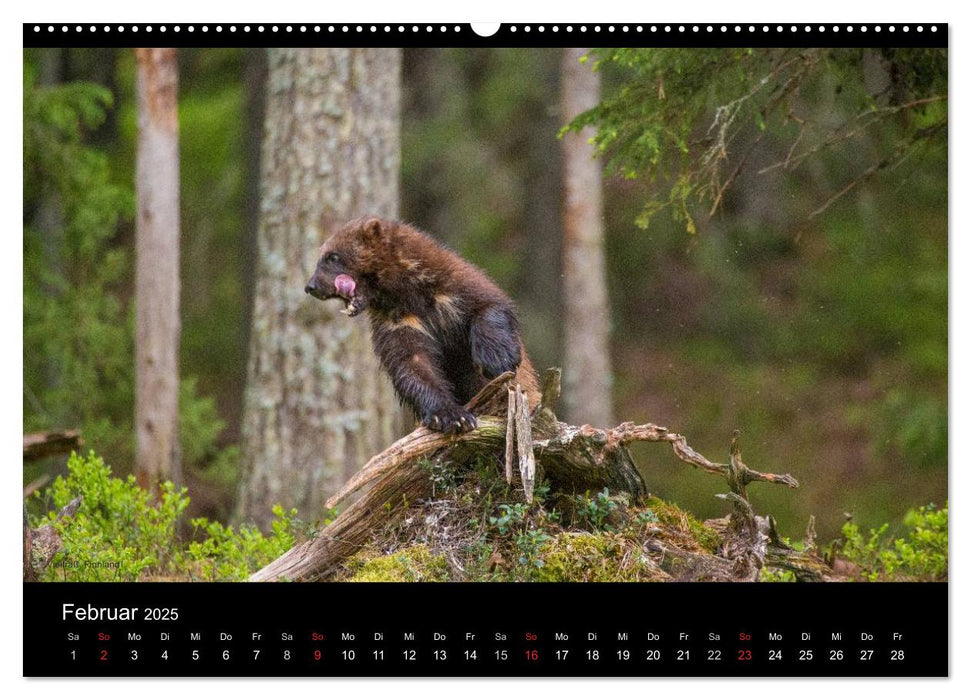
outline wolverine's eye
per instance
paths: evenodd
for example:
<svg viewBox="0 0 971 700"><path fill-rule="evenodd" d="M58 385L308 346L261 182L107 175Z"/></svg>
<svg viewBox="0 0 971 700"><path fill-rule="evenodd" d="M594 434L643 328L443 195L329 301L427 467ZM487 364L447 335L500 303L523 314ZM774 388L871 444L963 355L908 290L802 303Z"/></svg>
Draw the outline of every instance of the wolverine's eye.
<svg viewBox="0 0 971 700"><path fill-rule="evenodd" d="M340 255L334 252L331 252L326 255L325 260L327 263L331 263L335 264L340 262Z"/></svg>

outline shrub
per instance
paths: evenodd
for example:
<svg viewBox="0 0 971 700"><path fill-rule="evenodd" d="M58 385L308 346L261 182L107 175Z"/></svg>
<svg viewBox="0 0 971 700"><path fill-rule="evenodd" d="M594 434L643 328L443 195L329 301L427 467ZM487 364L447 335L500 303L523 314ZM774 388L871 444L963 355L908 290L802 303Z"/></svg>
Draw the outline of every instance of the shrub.
<svg viewBox="0 0 971 700"><path fill-rule="evenodd" d="M50 509L35 525L40 527L51 523L62 539L62 548L42 575L48 581L129 581L165 578L180 580L242 580L292 547L296 540L296 510L285 511L280 505L273 508L275 517L269 536L250 526L233 527L199 518L190 521L195 539L187 540L179 535L180 517L190 502L185 490L167 482L159 485L158 500L137 485L133 476L121 479L112 476L110 467L91 451L86 458L73 452L68 462L68 476L59 478L39 496ZM56 513L78 495L83 499L73 518L56 521Z"/></svg>
<svg viewBox="0 0 971 700"><path fill-rule="evenodd" d="M160 486L158 503L153 503L149 493L138 487L132 475L123 480L111 476L111 469L91 451L86 459L73 452L68 462L68 476L58 478L42 495L54 508L40 522L41 527L52 522L64 545L47 570L48 578L55 580L86 581L133 581L169 568L172 564L178 519L189 503L185 489L178 489L168 481ZM74 518L56 521L56 513L79 494L83 498Z"/></svg>
<svg viewBox="0 0 971 700"><path fill-rule="evenodd" d="M271 524L272 534L266 537L256 527L243 525L238 529L202 518L193 519L191 523L197 534L203 535L204 539L189 542L185 554L182 558L194 579L215 581L244 580L252 573L274 560L292 547L296 540L293 531L297 509L292 509L288 512L279 504L272 508L276 517Z"/></svg>
<svg viewBox="0 0 971 700"><path fill-rule="evenodd" d="M903 537L891 539L885 536L890 525L885 524L864 535L856 524L849 522L845 523L842 529L843 540L842 555L862 568L862 577L868 580L911 580L942 581L947 579L948 563L948 506L938 509L931 504L908 512L903 521L907 529Z"/></svg>

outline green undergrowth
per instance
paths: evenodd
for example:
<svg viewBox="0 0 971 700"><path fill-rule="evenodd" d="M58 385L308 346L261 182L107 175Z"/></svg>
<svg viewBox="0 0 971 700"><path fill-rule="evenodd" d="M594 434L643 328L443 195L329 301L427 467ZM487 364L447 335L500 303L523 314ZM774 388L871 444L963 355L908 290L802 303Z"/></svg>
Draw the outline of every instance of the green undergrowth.
<svg viewBox="0 0 971 700"><path fill-rule="evenodd" d="M833 569L836 574L852 581L903 581L942 582L948 579L948 503L940 508L932 504L909 510L895 528L888 523L875 528L864 528L848 519L842 527L841 536L822 551L823 558ZM764 568L759 580L770 582L795 582L796 578L793 572L770 568ZM798 550L805 549L803 544L786 542Z"/></svg>
<svg viewBox="0 0 971 700"><path fill-rule="evenodd" d="M946 502L941 509L932 504L908 511L904 518L902 531L896 536L888 533L889 524L865 530L850 520L843 525L841 538L832 545L830 555L834 561L840 558L852 564L851 577L861 580L874 581L946 581L948 573L948 506Z"/></svg>
<svg viewBox="0 0 971 700"><path fill-rule="evenodd" d="M700 521L675 504L653 496L636 503L626 494L604 490L580 495L559 493L554 484L539 482L528 504L520 487L506 483L501 463L490 457L480 457L468 466L438 461L424 463L432 489L429 497L410 504L375 533L359 552L342 563L330 579L354 582L534 581L538 582L609 581L631 582L724 580L732 565L721 556L725 521ZM234 526L202 518L186 520L187 492L166 482L153 495L137 486L134 477L116 478L104 461L92 452L86 458L72 453L67 473L30 501L32 528L52 527L61 539L61 548L41 574L47 581L241 581L311 535L294 510L274 508L275 519L268 534L248 525ZM910 511L901 526L865 529L848 521L840 537L821 552L839 576L858 581L946 581L948 561L947 503L943 508L928 506ZM793 573L766 568L760 578L764 581L793 581ZM57 513L79 495L82 503L73 516L58 520Z"/></svg>
<svg viewBox="0 0 971 700"><path fill-rule="evenodd" d="M32 510L41 510L42 514L31 519L33 528L52 526L61 539L62 547L41 574L44 581L148 581L152 580L223 581L243 580L293 546L301 529L295 510L286 511L277 505L270 533L265 535L253 526L234 527L198 517L184 524L182 516L189 504L187 493L168 482L160 486L157 498L137 485L133 476L122 479L112 476L111 468L91 451L86 458L73 453L68 462L68 475L58 478L35 498ZM82 502L73 517L57 520L59 511L79 495Z"/></svg>

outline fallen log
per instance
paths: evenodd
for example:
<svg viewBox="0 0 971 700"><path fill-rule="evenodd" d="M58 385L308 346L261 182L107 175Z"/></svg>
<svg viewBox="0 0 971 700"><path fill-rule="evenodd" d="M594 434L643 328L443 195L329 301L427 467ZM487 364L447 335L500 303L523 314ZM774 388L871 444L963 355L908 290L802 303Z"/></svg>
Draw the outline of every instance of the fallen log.
<svg viewBox="0 0 971 700"><path fill-rule="evenodd" d="M79 430L67 430L25 434L23 438L23 461L35 461L50 456L61 454L66 454L72 451L80 450L84 443Z"/></svg>
<svg viewBox="0 0 971 700"><path fill-rule="evenodd" d="M478 417L478 429L454 437L420 427L373 457L326 504L333 508L366 485L371 488L311 540L301 543L250 577L251 581L310 581L324 578L360 549L378 528L396 520L411 504L430 496L432 487L427 468L428 460L446 459L463 465L477 455L489 454L505 465L506 480L511 480L516 455L525 500L531 500L533 484L545 480L553 493L584 494L608 489L611 493L627 493L632 503L648 497L647 488L628 450L630 442L667 442L681 461L727 479L734 496L745 503L745 486L755 480L795 487L799 485L793 476L757 472L744 465L733 446L733 462L726 464L713 462L691 448L684 437L658 425L626 423L607 429L570 425L558 421L552 409L560 390L560 372L554 368L543 375L542 401L530 417L522 391L512 384L512 372L492 380L466 407ZM735 518L732 556L744 559L737 577L750 579L752 567L761 565L766 555L752 552L758 530L740 515Z"/></svg>

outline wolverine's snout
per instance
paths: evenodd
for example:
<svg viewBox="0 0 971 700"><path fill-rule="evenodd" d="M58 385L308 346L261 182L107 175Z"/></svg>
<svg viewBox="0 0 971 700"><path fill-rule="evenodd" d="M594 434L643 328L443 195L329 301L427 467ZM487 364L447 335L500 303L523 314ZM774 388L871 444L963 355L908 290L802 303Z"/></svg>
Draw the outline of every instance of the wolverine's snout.
<svg viewBox="0 0 971 700"><path fill-rule="evenodd" d="M306 294L322 300L327 298L324 287L317 281L317 277L316 275L309 280L304 290Z"/></svg>

